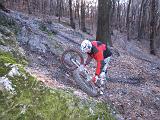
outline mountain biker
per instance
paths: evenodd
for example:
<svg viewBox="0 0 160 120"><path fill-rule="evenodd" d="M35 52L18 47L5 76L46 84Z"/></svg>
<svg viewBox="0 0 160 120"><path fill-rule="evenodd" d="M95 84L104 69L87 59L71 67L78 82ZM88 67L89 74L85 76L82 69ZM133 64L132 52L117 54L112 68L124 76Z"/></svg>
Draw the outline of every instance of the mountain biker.
<svg viewBox="0 0 160 120"><path fill-rule="evenodd" d="M88 40L84 40L81 44L81 50L83 53L87 53L88 56L84 65L81 66L83 67L87 65L91 62L92 58L94 58L95 59L97 63L96 70L95 74L91 81L92 82L95 84L96 84L98 76L99 77L105 77L105 75L107 71L106 69L110 60L110 58L112 54L110 50L107 46L107 45L99 41L91 41L91 42Z"/></svg>

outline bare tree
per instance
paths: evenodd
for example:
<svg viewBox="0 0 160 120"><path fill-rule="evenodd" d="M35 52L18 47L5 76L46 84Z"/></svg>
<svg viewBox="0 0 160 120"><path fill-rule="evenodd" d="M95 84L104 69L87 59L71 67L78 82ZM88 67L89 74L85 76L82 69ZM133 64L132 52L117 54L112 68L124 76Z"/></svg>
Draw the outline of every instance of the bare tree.
<svg viewBox="0 0 160 120"><path fill-rule="evenodd" d="M75 29L75 24L73 20L72 7L72 0L69 0L69 4L70 12L70 24L73 29Z"/></svg>
<svg viewBox="0 0 160 120"><path fill-rule="evenodd" d="M80 5L79 0L76 0L76 9L75 7L77 15L77 17L79 26L80 28Z"/></svg>
<svg viewBox="0 0 160 120"><path fill-rule="evenodd" d="M55 5L55 1L54 0L50 0L50 7L49 5L50 10L49 14L51 15L55 15L56 12L55 11L56 6Z"/></svg>
<svg viewBox="0 0 160 120"><path fill-rule="evenodd" d="M86 32L85 19L85 1L83 0L81 0L81 30L84 32Z"/></svg>
<svg viewBox="0 0 160 120"><path fill-rule="evenodd" d="M127 13L126 22L127 34L127 38L129 41L129 32L130 28L129 30L130 20L130 15L129 17L130 12L131 0L129 0L128 6L127 9Z"/></svg>
<svg viewBox="0 0 160 120"><path fill-rule="evenodd" d="M111 46L111 41L110 37L111 39L110 30L110 11L111 7L110 4L111 6L111 1L109 0L98 0L98 20L97 27L96 40L103 41L101 42L108 44L108 42Z"/></svg>
<svg viewBox="0 0 160 120"><path fill-rule="evenodd" d="M56 3L56 15L58 18L59 23L61 21L62 13L62 0L57 0Z"/></svg>
<svg viewBox="0 0 160 120"><path fill-rule="evenodd" d="M120 0L116 1L118 2L117 11L117 29L121 28L120 27Z"/></svg>
<svg viewBox="0 0 160 120"><path fill-rule="evenodd" d="M116 0L112 0L112 7L111 12L110 21L112 21L111 24L111 30L113 27L113 22L114 24L113 19L115 11L115 8Z"/></svg>
<svg viewBox="0 0 160 120"><path fill-rule="evenodd" d="M138 24L138 40L140 40L142 36L142 29L143 29L142 25L144 21L143 22L144 16L144 11L145 13L144 9L146 0L142 0L142 1L139 13Z"/></svg>
<svg viewBox="0 0 160 120"><path fill-rule="evenodd" d="M155 10L155 8L156 4L155 6L156 1L155 0L151 0L151 7L150 5L151 11L151 15L150 28L150 53L154 55L155 55L155 48L154 44L155 30L156 30L155 27L155 17L156 19L155 13L156 15Z"/></svg>

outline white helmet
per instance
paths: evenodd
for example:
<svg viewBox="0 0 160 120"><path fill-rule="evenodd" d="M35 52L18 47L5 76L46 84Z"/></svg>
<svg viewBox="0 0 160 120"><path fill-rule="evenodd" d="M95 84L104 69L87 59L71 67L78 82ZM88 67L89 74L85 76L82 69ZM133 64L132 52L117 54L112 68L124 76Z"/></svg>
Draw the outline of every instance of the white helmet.
<svg viewBox="0 0 160 120"><path fill-rule="evenodd" d="M81 49L83 53L86 53L91 51L92 45L90 41L88 40L84 40L81 44Z"/></svg>

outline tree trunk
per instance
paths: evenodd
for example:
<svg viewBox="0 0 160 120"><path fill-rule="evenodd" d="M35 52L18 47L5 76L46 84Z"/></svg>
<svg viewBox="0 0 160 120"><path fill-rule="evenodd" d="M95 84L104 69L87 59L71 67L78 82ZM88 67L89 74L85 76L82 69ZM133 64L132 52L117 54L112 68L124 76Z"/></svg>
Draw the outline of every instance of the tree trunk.
<svg viewBox="0 0 160 120"><path fill-rule="evenodd" d="M54 1L52 0L50 0L50 7L49 5L50 9L49 15L54 15Z"/></svg>
<svg viewBox="0 0 160 120"><path fill-rule="evenodd" d="M31 8L32 4L31 6L31 0L27 0L28 13L28 14L32 14L32 9Z"/></svg>
<svg viewBox="0 0 160 120"><path fill-rule="evenodd" d="M109 0L98 0L98 20L97 27L96 40L101 41L106 44L108 45L112 45L111 42L110 37L111 39L110 28L110 10L111 6L110 8L111 1Z"/></svg>
<svg viewBox="0 0 160 120"><path fill-rule="evenodd" d="M76 5L73 7L75 8L74 11L74 17L76 21L77 17L77 2Z"/></svg>
<svg viewBox="0 0 160 120"><path fill-rule="evenodd" d="M80 13L79 12L80 8L79 1L78 0L76 1L77 3L77 14L79 26L80 29Z"/></svg>
<svg viewBox="0 0 160 120"><path fill-rule="evenodd" d="M91 14L90 12L91 16L91 29L93 32L94 26L94 14L93 5L91 8Z"/></svg>
<svg viewBox="0 0 160 120"><path fill-rule="evenodd" d="M84 0L81 0L81 30L84 32L86 32L85 19L85 4Z"/></svg>
<svg viewBox="0 0 160 120"><path fill-rule="evenodd" d="M59 15L59 0L57 0L56 3L56 17L60 16Z"/></svg>
<svg viewBox="0 0 160 120"><path fill-rule="evenodd" d="M129 30L130 22L130 18L129 14L130 12L131 0L129 0L128 6L127 9L127 13L126 22L127 34L127 40L129 40L129 32L130 28Z"/></svg>
<svg viewBox="0 0 160 120"><path fill-rule="evenodd" d="M56 3L56 15L58 18L58 22L62 21L61 20L63 8L63 0L57 0Z"/></svg>
<svg viewBox="0 0 160 120"><path fill-rule="evenodd" d="M69 0L69 4L70 12L70 24L73 29L75 29L75 24L73 20L72 7L72 0Z"/></svg>
<svg viewBox="0 0 160 120"><path fill-rule="evenodd" d="M114 23L113 19L115 11L115 0L112 0L112 8L111 12L110 21L112 21L111 24L111 30L113 30L113 24L114 26L113 22Z"/></svg>
<svg viewBox="0 0 160 120"><path fill-rule="evenodd" d="M119 31L120 27L120 3L119 2L121 1L118 0L117 13L117 28Z"/></svg>
<svg viewBox="0 0 160 120"><path fill-rule="evenodd" d="M153 0L151 2L151 7L150 5L151 11L151 15L150 28L150 53L154 55L155 55L155 49L154 44L155 30L155 23L156 25L155 20L155 13L156 15L155 10L156 12L155 7L155 2L157 1Z"/></svg>
<svg viewBox="0 0 160 120"><path fill-rule="evenodd" d="M143 14L144 15L144 13L143 12L145 11L143 11L144 7L145 0L142 0L141 7L140 6L140 11L138 21L138 39L139 41L142 37L142 21L144 20L141 20L145 17L142 17L142 12Z"/></svg>
<svg viewBox="0 0 160 120"><path fill-rule="evenodd" d="M62 4L63 0L59 0L59 23L62 16L62 8L63 2Z"/></svg>

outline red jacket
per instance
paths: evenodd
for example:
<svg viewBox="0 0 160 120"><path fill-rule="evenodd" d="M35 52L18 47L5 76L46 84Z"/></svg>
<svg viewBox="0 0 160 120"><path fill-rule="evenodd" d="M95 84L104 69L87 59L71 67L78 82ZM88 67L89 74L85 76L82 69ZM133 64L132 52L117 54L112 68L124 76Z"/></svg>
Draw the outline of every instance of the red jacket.
<svg viewBox="0 0 160 120"><path fill-rule="evenodd" d="M92 48L90 53L86 53L88 54L88 59L87 57L86 64L85 65L89 64L92 58L94 58L97 62L96 73L94 74L99 75L101 74L99 73L101 73L103 68L105 64L104 59L110 56L111 56L111 52L109 51L110 52L106 52L108 51L106 45L99 41L94 41L90 42L92 43Z"/></svg>

